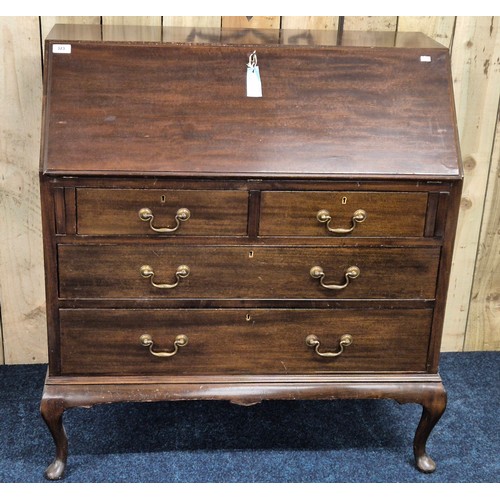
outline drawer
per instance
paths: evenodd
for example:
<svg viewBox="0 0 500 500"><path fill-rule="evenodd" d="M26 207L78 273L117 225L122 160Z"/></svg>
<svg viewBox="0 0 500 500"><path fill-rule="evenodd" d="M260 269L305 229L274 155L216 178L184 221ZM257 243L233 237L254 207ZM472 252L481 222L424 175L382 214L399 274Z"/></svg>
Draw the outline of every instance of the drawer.
<svg viewBox="0 0 500 500"><path fill-rule="evenodd" d="M200 190L113 189L101 189L79 188L77 192L77 232L83 235L158 235L169 236L178 235L223 236L247 235L248 192L244 191Z"/></svg>
<svg viewBox="0 0 500 500"><path fill-rule="evenodd" d="M62 309L60 313L61 343L61 369L63 375L205 375L228 374L312 374L334 372L369 372L386 371L425 372L432 313L431 309L413 309L385 310L375 309L309 310L305 309L203 310L120 310ZM344 345L342 354L333 357L323 357L319 353L339 353L342 337ZM319 346L306 344L306 338L311 335L316 337ZM152 354L149 349L156 353L176 353L170 356L159 357Z"/></svg>
<svg viewBox="0 0 500 500"><path fill-rule="evenodd" d="M58 245L59 269L59 290L61 298L154 298L177 299L181 298L202 299L350 299L354 298L381 299L434 299L440 249L435 247L355 247L193 246L152 244L146 245L86 244L82 245ZM311 276L311 271L323 268L323 275ZM359 277L352 278L352 267L358 267Z"/></svg>
<svg viewBox="0 0 500 500"><path fill-rule="evenodd" d="M333 237L349 236L354 237L423 237L427 207L427 193L413 192L389 192L305 191L299 192L275 191L263 191L261 199L261 216L259 233L263 236L281 236L322 237L329 235Z"/></svg>

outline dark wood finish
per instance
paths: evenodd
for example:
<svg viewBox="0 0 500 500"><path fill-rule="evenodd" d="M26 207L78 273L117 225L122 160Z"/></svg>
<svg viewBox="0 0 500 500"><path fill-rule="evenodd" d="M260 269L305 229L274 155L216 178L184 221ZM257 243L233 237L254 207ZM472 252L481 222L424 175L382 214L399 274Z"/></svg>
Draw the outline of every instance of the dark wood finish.
<svg viewBox="0 0 500 500"><path fill-rule="evenodd" d="M107 43L83 41L73 44L71 54L53 54L51 48L56 39L48 43L49 86L50 98L46 111L48 129L43 167L47 173L69 174L132 175L139 172L161 176L284 176L381 176L404 177L418 175L433 178L439 176L452 177L458 174L453 114L449 104L450 81L447 49L369 48L313 47L267 43L248 46L236 39L228 45L220 41L205 45ZM263 88L263 98L246 98L245 80L248 56L256 48ZM421 55L431 56L432 62L420 62Z"/></svg>
<svg viewBox="0 0 500 500"><path fill-rule="evenodd" d="M59 289L61 298L150 298L287 299L350 299L355 298L378 299L430 299L434 297L440 248L386 248L375 251L371 248L230 246L160 245L116 245L100 244L96 245L58 245L59 266ZM345 271L351 266L358 266L361 274L341 290L329 290L321 286L318 279L311 278L310 269L315 266L321 266L326 274L325 284L345 284ZM179 265L188 265L191 273L173 289L154 288L149 279L141 277L140 268L144 265L150 265L155 273L154 282L158 284L172 284L176 282L175 273Z"/></svg>
<svg viewBox="0 0 500 500"><path fill-rule="evenodd" d="M79 176L76 181L75 176L54 176L46 174L47 181L54 187L64 187L74 189L76 184L81 188L121 189L210 190L222 190L269 191L341 191L400 192L414 192L435 193L448 192L455 184L454 180L446 180L434 181L418 178L374 178L368 177L364 179L337 179L302 176L277 177L273 178L254 177L242 178L221 178L206 176L201 176L194 178L144 176L138 173L134 176L101 176L97 175L89 176ZM141 189L137 187L140 180Z"/></svg>
<svg viewBox="0 0 500 500"><path fill-rule="evenodd" d="M47 42L41 170L41 191L46 281L49 369L40 409L56 444L56 456L45 475L53 480L63 476L67 458L67 439L62 422L66 408L116 402L223 398L244 406L268 399L390 398L422 405L423 413L413 441L416 468L431 473L436 465L426 453L426 440L446 408L446 394L438 374L439 352L463 177L455 122L448 50L420 34L306 32L56 26ZM264 98L245 97L245 72L249 53L256 49L263 83ZM192 213L175 234L157 234L138 218L140 208L152 209L156 226L172 227L177 209L188 208ZM347 235L331 235L315 217L320 209L330 210L333 228L349 226L354 209L365 209L368 218ZM342 284L347 266L358 265L362 274L341 290L326 290L309 274L312 265L324 268L326 284ZM157 289L139 273L143 263L154 267L156 283L173 283L178 265L189 264L191 274L172 289ZM139 340L144 333L153 338L153 352L174 350L174 338L185 334L189 341L172 356L157 358ZM339 351L342 334L354 340L339 356L327 358L318 354ZM71 54L52 54L53 43L71 43ZM317 352L304 341L311 333L321 341ZM136 39L147 31L146 41Z"/></svg>
<svg viewBox="0 0 500 500"><path fill-rule="evenodd" d="M66 224L65 222L66 230L66 235L72 235L76 234L76 189L73 187L69 188L65 188L65 204Z"/></svg>
<svg viewBox="0 0 500 500"><path fill-rule="evenodd" d="M390 371L425 372L426 361L432 311L424 309L400 311L397 316L390 310L296 310L284 309L264 310L260 309L240 310L92 310L61 310L61 371L63 375L146 375L274 374L321 373L350 371L365 372ZM153 337L156 350L172 351L176 335L188 335L189 343L170 358L157 358L140 344L139 338L144 333ZM338 352L340 336L347 334L352 335L353 341L340 356L333 358L320 357L304 340L311 334L318 336L321 342L320 352Z"/></svg>
<svg viewBox="0 0 500 500"><path fill-rule="evenodd" d="M66 233L66 215L64 195L64 188L58 188L53 191L54 200L55 222L55 230L56 234L63 235Z"/></svg>
<svg viewBox="0 0 500 500"><path fill-rule="evenodd" d="M435 310L432 329L433 334L430 342L428 358L428 369L429 373L437 373L438 369L441 340L445 315L447 294L456 232L458 221L458 215L461 201L462 181L460 178L454 185L449 193L441 193L439 204L440 206L438 219L436 225L442 233L444 237L444 241L440 261L440 271L437 282L436 291L436 299ZM446 213L443 209L445 205L447 209Z"/></svg>
<svg viewBox="0 0 500 500"><path fill-rule="evenodd" d="M68 439L62 421L63 415L65 408L65 403L63 399L57 398L51 398L43 397L41 402L40 409L41 414L56 444L56 457L46 470L45 475L47 479L56 480L61 478L65 469L68 452Z"/></svg>
<svg viewBox="0 0 500 500"><path fill-rule="evenodd" d="M439 193L433 193L429 193L428 200L427 211L427 215L425 225L424 236L429 237L434 236L435 232L436 215L439 198Z"/></svg>
<svg viewBox="0 0 500 500"><path fill-rule="evenodd" d="M248 206L248 193L244 191L188 190L149 190L139 189L131 190L89 189L77 189L77 216L78 234L87 235L156 235L155 231L150 228L149 223L141 220L137 214L143 208L149 208L154 215L154 227L167 228L175 228L175 216L179 208L187 208L190 212L190 218L181 224L177 232L162 236L170 237L178 235L205 235L226 236L243 235L247 234Z"/></svg>
<svg viewBox="0 0 500 500"><path fill-rule="evenodd" d="M60 370L59 341L59 309L57 284L58 276L57 250L55 234L56 225L55 216L54 189L47 178L40 172L41 215L42 217L43 245L45 278L45 290L47 318L48 351L49 363L49 373L57 374Z"/></svg>
<svg viewBox="0 0 500 500"><path fill-rule="evenodd" d="M322 192L309 191L297 192L263 191L262 196L260 234L268 236L322 236L329 235L335 238L342 235L330 233L325 224L318 221L317 215L320 210L328 210L332 219L329 227L347 229L352 228L352 217L356 210L361 209L367 213L366 220L358 224L349 235L354 237L379 236L397 237L422 236L427 210L427 193L358 192L354 191Z"/></svg>
<svg viewBox="0 0 500 500"><path fill-rule="evenodd" d="M427 473L434 472L436 465L434 461L426 452L426 442L431 432L445 411L447 402L447 395L443 388L429 394L427 398L422 402L423 412L416 431L413 447L416 465L419 470Z"/></svg>
<svg viewBox="0 0 500 500"><path fill-rule="evenodd" d="M48 381L45 386L41 404L43 417L51 424L51 430L56 448L56 458L47 469L46 477L50 479L60 479L64 473L66 464L67 444L66 434L63 427L61 411L75 407L88 407L105 402L145 402L169 400L203 399L212 400L229 400L235 404L250 405L269 399L393 399L401 403L416 403L422 405L423 411L414 440L414 454L417 467L424 472L432 472L436 466L426 451L426 443L430 433L442 414L446 403L446 393L440 380L426 379L415 381L411 378L395 380L375 378L365 376L361 379L338 378L327 383L315 381L302 382L298 381L286 382L237 382L227 378L224 382L206 384L194 383L176 383L166 379L152 383L109 382L103 385L93 383L91 378L76 379L73 384L60 384ZM103 390L107 392L103 402Z"/></svg>

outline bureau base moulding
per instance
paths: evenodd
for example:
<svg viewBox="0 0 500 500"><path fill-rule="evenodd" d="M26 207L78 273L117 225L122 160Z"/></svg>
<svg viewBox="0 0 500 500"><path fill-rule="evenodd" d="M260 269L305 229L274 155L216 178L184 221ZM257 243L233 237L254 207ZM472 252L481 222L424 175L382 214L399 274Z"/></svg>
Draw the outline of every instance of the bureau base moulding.
<svg viewBox="0 0 500 500"><path fill-rule="evenodd" d="M206 380L177 383L153 381L148 382L128 381L117 384L110 381L88 381L83 379L77 383L68 381L66 383L46 381L41 404L41 413L56 443L56 456L45 472L47 479L58 479L62 477L66 464L68 452L68 442L63 424L63 414L65 410L75 407L90 407L97 404L117 402L142 402L186 400L191 399L218 400L228 400L236 404L245 405L257 404L266 399L393 399L400 403L416 403L422 405L422 415L415 434L413 446L416 467L423 472L433 472L436 466L432 458L426 452L426 442L431 432L445 410L447 397L439 376L415 377L415 381L402 381L392 377L385 378L364 376L347 380L343 376L326 382L323 377L314 382L300 378L296 381L285 378L280 382L273 381L267 382L206 382Z"/></svg>

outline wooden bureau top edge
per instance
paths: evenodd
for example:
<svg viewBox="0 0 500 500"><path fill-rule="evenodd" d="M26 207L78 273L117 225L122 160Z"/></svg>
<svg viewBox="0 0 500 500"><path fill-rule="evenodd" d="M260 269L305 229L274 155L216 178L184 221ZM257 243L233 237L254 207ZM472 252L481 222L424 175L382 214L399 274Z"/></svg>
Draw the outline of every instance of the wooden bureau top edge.
<svg viewBox="0 0 500 500"><path fill-rule="evenodd" d="M41 172L56 175L137 175L189 177L387 178L457 179L462 177L454 108L448 50L420 33L382 33L344 32L339 46L336 32L288 30L248 30L72 25L56 25L47 38L44 115ZM263 90L263 98L246 97L246 64L253 49L257 52ZM54 53L53 45L67 45L69 52Z"/></svg>
<svg viewBox="0 0 500 500"><path fill-rule="evenodd" d="M421 33L416 32L350 31L344 31L339 39L339 32L334 30L274 29L248 29L232 28L145 26L117 25L98 25L56 24L49 33L45 40L57 42L66 41L70 42L103 41L109 43L131 42L171 44L221 45L298 46L330 47L334 46L353 47L380 47L435 48L447 50L444 46Z"/></svg>

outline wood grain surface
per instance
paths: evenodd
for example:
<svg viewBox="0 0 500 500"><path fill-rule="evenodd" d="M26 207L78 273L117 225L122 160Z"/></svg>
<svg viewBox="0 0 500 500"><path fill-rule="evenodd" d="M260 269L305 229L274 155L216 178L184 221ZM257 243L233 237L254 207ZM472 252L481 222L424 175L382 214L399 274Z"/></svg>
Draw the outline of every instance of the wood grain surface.
<svg viewBox="0 0 500 500"><path fill-rule="evenodd" d="M492 156L484 212L485 218L482 222L482 226L476 262L473 286L469 312L465 350L500 350L500 302L500 241L500 123L497 121L494 149Z"/></svg>
<svg viewBox="0 0 500 500"><path fill-rule="evenodd" d="M301 192L265 191L261 193L261 215L259 235L296 236L322 236L331 235L325 223L318 222L318 211L327 210L331 218L329 228L346 230L353 227L353 217L357 210L364 210L367 219L357 224L349 235L353 237L373 236L394 237L423 236L427 210L428 197L427 193L350 192L346 191L334 192L305 191Z"/></svg>
<svg viewBox="0 0 500 500"><path fill-rule="evenodd" d="M186 221L181 221L175 235L235 236L247 234L248 212L248 192L242 191L220 190L157 190L135 189L122 190L90 189L77 189L77 233L84 235L153 235L158 233L151 229L149 222L141 220L138 214L141 209L148 208L154 216L153 228L174 228L176 215L179 209L185 208L189 210L190 216Z"/></svg>
<svg viewBox="0 0 500 500"><path fill-rule="evenodd" d="M454 36L460 42L453 44L452 63L454 90L456 99L459 104L457 118L464 169L464 186L456 242L456 250L453 264L445 325L445 341L442 348L453 351L462 350L464 346L475 266L480 230L485 206L486 192L490 169L496 170L496 166L491 164L493 144L497 122L497 114L493 111L498 109L500 94L500 49L499 18L482 17L472 18L458 17ZM498 338L499 332L493 335Z"/></svg>
<svg viewBox="0 0 500 500"><path fill-rule="evenodd" d="M299 47L262 47L259 51L259 64L263 82L263 98L246 98L245 67L250 49L244 45L226 46L223 52L216 46L180 47L168 44L152 47L137 45L108 45L106 49L97 51L95 45L83 42L73 45L71 54L51 54L50 101L47 112L49 131L43 169L49 173L137 173L164 175L293 175L382 176L452 176L458 173L453 122L447 95L449 84L447 52L440 49L426 49L431 62L420 62L421 51L408 49L353 49L348 51L334 47L320 51ZM200 67L211 67L200 80ZM158 57L149 57L151 50L162 54Z"/></svg>
<svg viewBox="0 0 500 500"><path fill-rule="evenodd" d="M402 299L434 299L440 248L384 248L328 247L298 247L282 246L276 247L180 245L168 246L159 242L155 244L140 243L135 245L114 244L59 245L58 250L60 298L93 298L98 299L127 298L150 299L156 298L231 299ZM311 277L310 268L320 266L325 270L325 284L345 284L345 271L351 266L357 266L362 273L343 290L329 290L320 286L319 280ZM140 268L144 265L150 265L155 273L154 280L155 284L172 284L176 282L175 272L180 265L188 265L191 273L172 289L159 289L151 285L150 279L141 277Z"/></svg>
<svg viewBox="0 0 500 500"><path fill-rule="evenodd" d="M0 41L3 59L0 65L0 86L2 93L0 100L0 114L2 118L0 145L0 297L4 355L6 364L45 362L47 354L45 324L45 307L38 167L40 128L42 104L42 91L38 17L27 16L22 18L0 17Z"/></svg>
<svg viewBox="0 0 500 500"><path fill-rule="evenodd" d="M24 175L26 165L37 165L35 147L18 146L30 135L33 140L39 138L40 116L27 119L21 136L9 130L18 121L20 116L29 117L37 108L36 102L42 102L35 94L41 89L40 59L42 48L40 44L56 22L73 23L95 23L100 31L101 16L42 16L38 27L36 21L20 16L2 19L3 34L0 43L4 59L0 71L5 70L11 84L1 86L2 115L9 126L2 131L2 176L0 180L0 202L3 222L0 250L3 271L0 280L0 289L7 290L10 298L2 294L3 340L10 355L5 358L5 362L37 362L46 360L45 320L43 314L27 315L19 312L19 305L24 303L27 310L43 309L43 299L26 294L25 298L8 276L21 274L18 256L26 267L42 278L42 252L31 245L32 251L27 252L27 241L40 238L40 232L24 222L40 211L39 206L32 203L38 194L17 203L14 210L18 217L13 220L5 209L6 200L19 191L19 184L27 186ZM453 283L449 290L453 305L449 305L442 346L446 350L479 349L497 349L500 331L493 319L482 322L486 315L491 319L497 310L493 305L499 289L490 278L495 264L491 260L498 252L499 241L493 237L495 228L491 225L496 215L494 202L487 201L482 208L473 212L468 209L470 197L465 195L462 210L467 213L467 220L461 223L463 236L456 246ZM482 95L485 83L491 81L488 92L494 88L494 79L498 73L498 64L495 59L484 55L492 52L491 46L498 47L499 37L496 18L485 17L421 16L398 17L398 26L392 28L397 42L402 31L420 31L449 48L454 58L453 70L456 90L456 108L462 124L468 124L467 132L472 142L481 141L483 150L493 149L493 133L483 123L495 124L499 102L488 97L488 105L478 104L473 95ZM282 27L304 29L324 29L325 35L336 41L337 17L329 18L300 16L296 17L282 16ZM163 26L219 27L222 21L220 17L179 17L175 19L163 16ZM487 196L490 201L495 177L496 161L485 167L484 160L480 167L489 179ZM484 176L481 186L471 187L476 206L486 199L486 181ZM472 296L470 276L476 266L477 250L486 251L491 258L482 258L478 261ZM468 312L471 298L482 302L489 312ZM471 178L474 167L467 163L466 177ZM34 71L24 69L28 60L37 62L33 65ZM19 340L20 332L30 332L27 339ZM358 21L356 29L370 28L367 23L363 24ZM469 275L469 282L461 281L461 274ZM18 105L5 105L14 97ZM476 126L478 113L481 117L481 126ZM3 232L6 223L10 226L9 233ZM476 76L467 77L472 67ZM31 91L26 91L26 81L30 82ZM476 229L471 232L466 231L469 226ZM383 24L386 20L380 19L375 22ZM21 181L11 184L12 178ZM3 237L13 233L17 237ZM471 238L466 245L464 237ZM5 158L15 158L14 163Z"/></svg>
<svg viewBox="0 0 500 500"><path fill-rule="evenodd" d="M219 16L163 16L163 26L167 27L171 26L182 27L204 27L221 28L221 17Z"/></svg>
<svg viewBox="0 0 500 500"><path fill-rule="evenodd" d="M401 310L397 316L390 310L367 310L331 311L277 309L225 310L61 310L61 351L62 375L144 375L159 374L163 375L272 374L282 375L305 374L323 374L339 372L378 372L385 371L424 372L432 311L428 310ZM155 357L138 340L142 334L149 334L154 341L154 351L172 351L176 335L188 335L188 344L171 357ZM311 334L316 335L321 341L321 352L337 352L341 335L352 335L352 344L337 358L320 357L304 340Z"/></svg>

